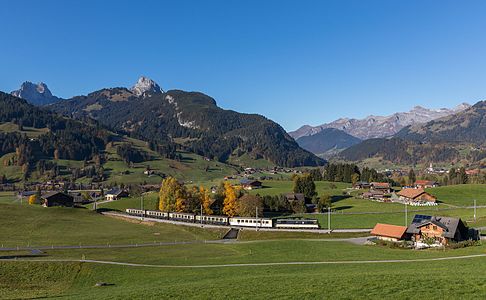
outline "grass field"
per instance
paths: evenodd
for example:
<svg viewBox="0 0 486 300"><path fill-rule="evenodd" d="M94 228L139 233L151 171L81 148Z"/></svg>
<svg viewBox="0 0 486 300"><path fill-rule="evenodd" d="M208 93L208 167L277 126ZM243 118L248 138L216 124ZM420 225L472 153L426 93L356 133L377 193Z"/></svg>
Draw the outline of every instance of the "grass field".
<svg viewBox="0 0 486 300"><path fill-rule="evenodd" d="M393 263L359 264L355 263L339 264L305 265L252 266L207 268L159 268L104 265L85 263L0 262L1 267L0 294L3 298L28 298L55 297L75 299L85 299L90 297L98 299L197 298L210 299L231 298L245 299L280 298L327 298L366 298L381 299L386 298L407 299L418 293L425 298L433 299L484 298L486 294L485 276L480 270L486 266L486 257L457 260ZM142 249L127 249L119 251L83 251L87 258L161 265L205 265L209 264L302 262L401 259L423 259L480 254L484 253L484 246L445 251L414 251L383 248L372 246L361 246L340 242L298 241L270 241L238 244L173 246ZM48 255L58 258L80 257L82 252L52 251ZM441 289L431 289L429 284L423 284L423 278L431 278ZM113 285L105 287L94 287L96 282L106 282Z"/></svg>
<svg viewBox="0 0 486 300"><path fill-rule="evenodd" d="M474 204L474 200L476 200L478 206L481 205L486 205L486 185L478 184L466 184L464 185L456 185L439 187L427 189L427 193L428 192L436 196L441 202L452 205L461 206L471 206Z"/></svg>
<svg viewBox="0 0 486 300"><path fill-rule="evenodd" d="M442 258L486 254L486 245L450 250L426 250L418 251L359 245L331 239L361 236L363 234L331 234L266 232L249 229L243 231L237 243L203 243L221 237L222 231L163 224L130 222L96 214L88 209L46 208L19 204L13 197L13 193L0 193L0 211L9 213L0 216L0 242L5 246L103 244L179 241L195 241L197 243L138 248L46 250L42 259L75 260L83 259L170 266L190 266L186 268L162 268L137 266L105 265L83 262L36 262L32 261L12 262L0 260L0 299L41 298L82 299L142 299L159 298L194 299L224 299L272 298L295 299L335 298L406 299L418 294L422 297L435 299L484 298L486 294L486 274L480 270L486 266L486 257L467 258L458 260L358 263L352 261L410 260ZM383 213L377 214L333 215L332 224L347 227L366 227L380 221L404 223L404 213ZM378 205L388 205L352 198L335 201L334 206L354 206L343 209L358 213L363 210L378 209ZM194 266L237 264L278 264L290 262L333 262L333 264L295 265L261 265L202 268ZM121 210L127 206L138 207L140 199L136 197L104 204L100 207ZM339 195L346 184L331 190L328 183L319 183L319 190ZM447 213L469 217L470 210L457 208ZM157 192L145 196L146 205L156 205ZM9 251L0 255L29 255L26 251ZM94 287L97 282L110 283L105 287ZM319 215L322 223L327 224L326 215ZM277 190L285 190L286 185L272 187ZM480 213L486 216L486 209L481 209ZM428 278L428 283L424 284L423 278ZM431 288L431 283L441 288Z"/></svg>

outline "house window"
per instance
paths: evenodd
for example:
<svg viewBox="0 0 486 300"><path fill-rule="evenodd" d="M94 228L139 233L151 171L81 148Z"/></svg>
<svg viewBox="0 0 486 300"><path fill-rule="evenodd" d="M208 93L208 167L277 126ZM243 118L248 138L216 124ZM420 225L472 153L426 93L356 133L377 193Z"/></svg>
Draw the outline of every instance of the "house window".
<svg viewBox="0 0 486 300"><path fill-rule="evenodd" d="M433 228L433 230L437 230L437 226L434 225Z"/></svg>

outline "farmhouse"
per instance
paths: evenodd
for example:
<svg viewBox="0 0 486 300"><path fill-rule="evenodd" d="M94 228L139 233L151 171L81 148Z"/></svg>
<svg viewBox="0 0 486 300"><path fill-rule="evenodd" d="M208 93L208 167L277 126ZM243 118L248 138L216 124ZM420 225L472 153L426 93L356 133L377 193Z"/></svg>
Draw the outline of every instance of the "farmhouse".
<svg viewBox="0 0 486 300"><path fill-rule="evenodd" d="M407 202L413 203L414 202L423 202L421 203L428 202L434 203L437 201L436 197L424 191L423 189L406 188L404 189L403 189L399 192L396 194L398 195L400 200Z"/></svg>
<svg viewBox="0 0 486 300"><path fill-rule="evenodd" d="M381 191L386 194L387 193L391 193L392 190L391 189L390 183L384 182L371 182L370 185L372 190Z"/></svg>
<svg viewBox="0 0 486 300"><path fill-rule="evenodd" d="M389 241L393 241L395 242L400 240L405 239L406 235L407 227L405 226L399 226L387 224L377 223L371 232L371 236L372 235L381 240Z"/></svg>
<svg viewBox="0 0 486 300"><path fill-rule="evenodd" d="M119 188L115 188L113 189L112 189L106 193L105 198L108 202L109 201L117 200L124 197L128 197L128 192Z"/></svg>
<svg viewBox="0 0 486 300"><path fill-rule="evenodd" d="M370 191L363 193L362 196L363 198L368 199L382 200L385 198L385 194L383 191L377 190L370 190Z"/></svg>
<svg viewBox="0 0 486 300"><path fill-rule="evenodd" d="M262 188L262 182L257 180L253 180L244 179L240 180L240 182L241 186L246 190L250 190Z"/></svg>
<svg viewBox="0 0 486 300"><path fill-rule="evenodd" d="M440 185L435 181L425 180L416 180L414 184L415 187L418 188L423 188L421 189L436 187Z"/></svg>
<svg viewBox="0 0 486 300"><path fill-rule="evenodd" d="M69 195L62 192L48 192L50 193L43 194L41 197L41 203L44 207L63 206L69 207L73 207L74 203L74 201L73 197Z"/></svg>
<svg viewBox="0 0 486 300"><path fill-rule="evenodd" d="M458 218L443 217L423 215L415 215L414 219L407 229L407 234L410 234L413 241L418 244L425 244L446 245L452 242L458 242L470 239L477 239L478 234L476 230L470 229Z"/></svg>
<svg viewBox="0 0 486 300"><path fill-rule="evenodd" d="M354 189L369 189L371 185L370 184L370 183L363 181L359 181L361 182L356 182L353 186Z"/></svg>
<svg viewBox="0 0 486 300"><path fill-rule="evenodd" d="M285 196L286 200L290 202L291 203L296 202L300 202L304 203L305 201L305 199L304 194L300 193L286 193Z"/></svg>

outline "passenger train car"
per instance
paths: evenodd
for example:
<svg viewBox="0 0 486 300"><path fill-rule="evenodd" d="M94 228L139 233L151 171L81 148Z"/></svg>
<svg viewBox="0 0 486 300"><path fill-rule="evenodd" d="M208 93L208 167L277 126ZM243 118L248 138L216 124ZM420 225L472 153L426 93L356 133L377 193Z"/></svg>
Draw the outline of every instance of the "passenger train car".
<svg viewBox="0 0 486 300"><path fill-rule="evenodd" d="M313 219L278 219L277 218L275 227L277 228L296 229L318 229L319 227L317 220Z"/></svg>
<svg viewBox="0 0 486 300"><path fill-rule="evenodd" d="M189 213L166 212L135 209L125 209L128 215L151 218L162 219L194 223L210 224L219 225L241 227L264 228L300 229L318 229L319 227L317 220L311 219L278 219L275 221L269 218L236 217L219 216L211 215L200 215Z"/></svg>

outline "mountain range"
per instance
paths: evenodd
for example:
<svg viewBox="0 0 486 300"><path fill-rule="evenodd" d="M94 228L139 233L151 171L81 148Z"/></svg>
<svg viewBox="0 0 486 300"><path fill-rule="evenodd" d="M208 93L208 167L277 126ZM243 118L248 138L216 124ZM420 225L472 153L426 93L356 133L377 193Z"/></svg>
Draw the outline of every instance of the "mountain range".
<svg viewBox="0 0 486 300"><path fill-rule="evenodd" d="M31 85L25 85L30 92L24 92L24 85L20 90L12 93L21 97L34 104L47 104L45 108L73 119L82 121L92 119L114 132L143 140L161 147L178 148L188 151L222 162L227 162L233 157L239 157L246 154L255 159L264 159L276 165L289 167L323 165L325 161L300 147L285 131L280 125L258 114L245 114L218 107L214 99L202 93L177 90L164 91L155 81L142 76L132 88L121 87L107 88L84 95L58 101L38 101L41 96L51 94L43 83L43 89L30 89Z"/></svg>
<svg viewBox="0 0 486 300"><path fill-rule="evenodd" d="M327 128L335 128L343 131L353 136L363 140L374 138L381 138L393 136L406 126L426 123L432 120L448 116L464 110L470 107L468 103L463 103L452 109L444 108L434 110L425 108L420 106L416 106L408 112L398 112L388 116L376 116L372 115L362 119L347 118L343 118L317 126L304 125L295 131L288 133L295 139L305 136L311 136Z"/></svg>
<svg viewBox="0 0 486 300"><path fill-rule="evenodd" d="M326 128L313 135L300 137L296 140L299 145L303 148L313 153L325 156L330 156L340 151L349 147L357 144L361 142L362 140L347 133L341 130L333 128Z"/></svg>

